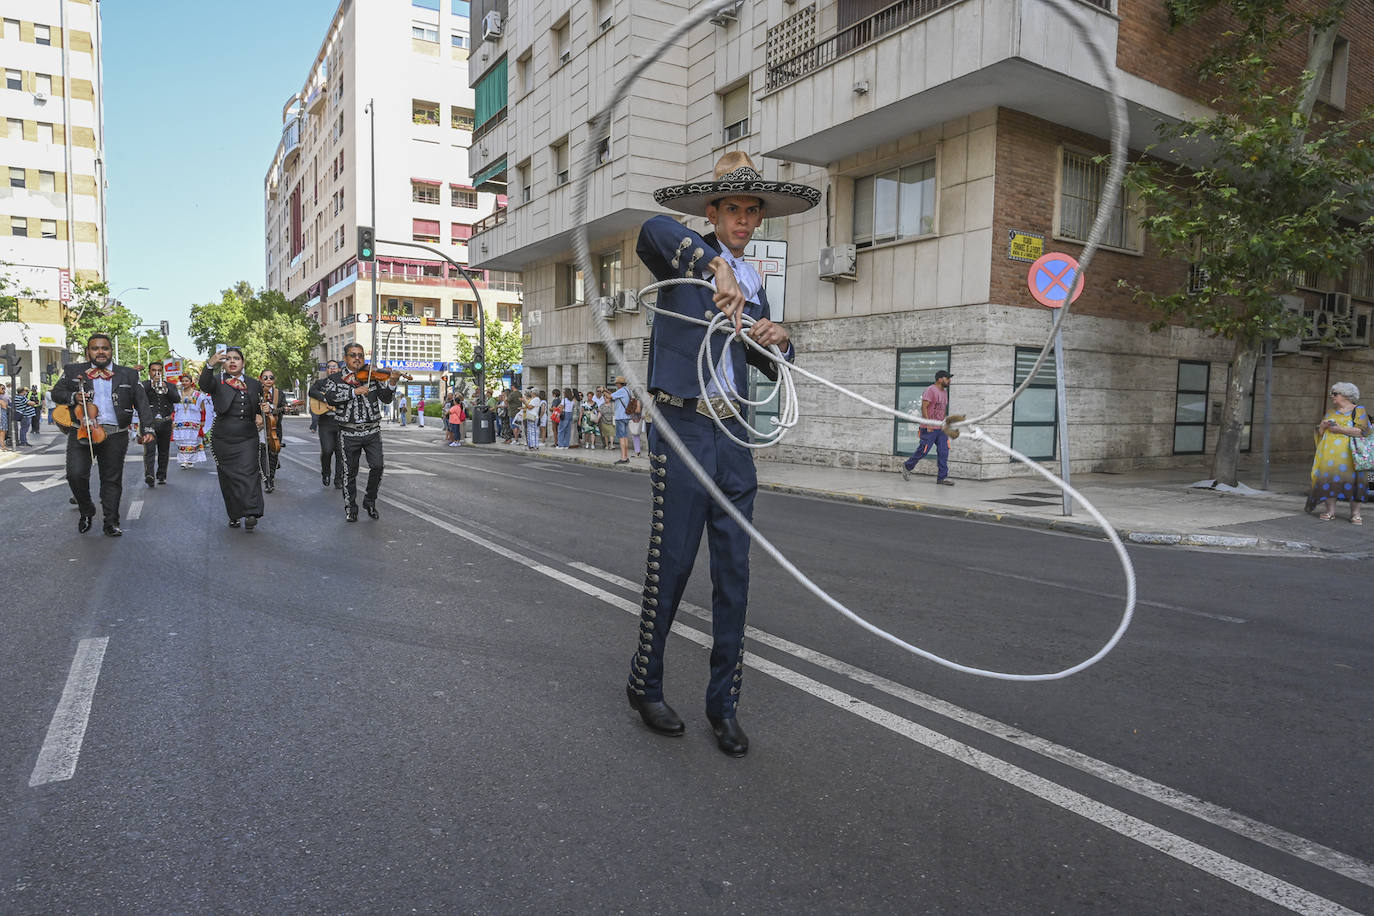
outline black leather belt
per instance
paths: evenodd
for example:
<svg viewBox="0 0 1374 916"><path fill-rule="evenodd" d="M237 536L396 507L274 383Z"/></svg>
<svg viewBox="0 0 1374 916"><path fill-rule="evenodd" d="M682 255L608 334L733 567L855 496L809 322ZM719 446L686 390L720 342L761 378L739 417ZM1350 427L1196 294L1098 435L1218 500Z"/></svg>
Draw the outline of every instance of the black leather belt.
<svg viewBox="0 0 1374 916"><path fill-rule="evenodd" d="M734 401L722 397L702 398L673 396L662 392L654 392L654 399L656 403L682 408L687 411L694 411L705 416L711 415L707 405L714 407L716 414L723 418L730 418L738 416L740 412L738 406Z"/></svg>

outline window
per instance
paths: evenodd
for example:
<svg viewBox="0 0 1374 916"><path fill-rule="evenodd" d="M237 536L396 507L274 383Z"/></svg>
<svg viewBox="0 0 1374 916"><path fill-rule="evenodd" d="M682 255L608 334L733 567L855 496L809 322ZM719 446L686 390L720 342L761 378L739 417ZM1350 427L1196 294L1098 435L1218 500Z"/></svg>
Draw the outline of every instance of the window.
<svg viewBox="0 0 1374 916"><path fill-rule="evenodd" d="M747 83L719 95L721 103L724 143L733 142L749 134L749 108L750 104L749 87Z"/></svg>
<svg viewBox="0 0 1374 916"><path fill-rule="evenodd" d="M474 189L466 188L455 185L450 185L451 199L451 206L469 209L476 209L478 206L478 197L477 193Z"/></svg>
<svg viewBox="0 0 1374 916"><path fill-rule="evenodd" d="M414 326L402 325L397 330L393 331L388 338L383 340L383 349L387 359L400 360L416 360L434 362L441 360L441 338L439 334L416 330Z"/></svg>
<svg viewBox="0 0 1374 916"><path fill-rule="evenodd" d="M439 125L439 103L412 99L412 116L414 124Z"/></svg>
<svg viewBox="0 0 1374 916"><path fill-rule="evenodd" d="M438 220L412 219L412 240L418 242L438 243L440 229Z"/></svg>
<svg viewBox="0 0 1374 916"><path fill-rule="evenodd" d="M1344 109L1346 105L1346 95L1349 59L1349 43L1347 39L1338 36L1335 40L1331 62L1321 74L1318 95L1318 100L1338 109Z"/></svg>
<svg viewBox="0 0 1374 916"><path fill-rule="evenodd" d="M465 49L469 48L469 37L467 33L459 32L453 32L451 35L451 44L452 48Z"/></svg>
<svg viewBox="0 0 1374 916"><path fill-rule="evenodd" d="M512 272L496 270L487 271L487 285L489 289L513 292L520 292L522 288L521 275L517 272Z"/></svg>
<svg viewBox="0 0 1374 916"><path fill-rule="evenodd" d="M51 171L42 171L40 170L38 174L38 190L51 192L55 191L55 173Z"/></svg>
<svg viewBox="0 0 1374 916"><path fill-rule="evenodd" d="M611 160L611 140L609 136L604 136L597 143L597 161L598 165L605 164Z"/></svg>
<svg viewBox="0 0 1374 916"><path fill-rule="evenodd" d="M751 365L748 369L749 400L755 402L765 401L773 396L777 383L771 380L756 367ZM774 399L765 403L748 407L749 421L751 426L766 433L772 429L769 418L779 418L778 400Z"/></svg>
<svg viewBox="0 0 1374 916"><path fill-rule="evenodd" d="M1203 454L1205 450L1205 438L1210 366L1209 362L1201 362L1180 360L1178 364L1176 405L1173 454Z"/></svg>
<svg viewBox="0 0 1374 916"><path fill-rule="evenodd" d="M569 41L569 22L565 19L562 23L551 30L551 40L553 53L556 59L551 68L555 69L571 59L571 51Z"/></svg>
<svg viewBox="0 0 1374 916"><path fill-rule="evenodd" d="M465 18L470 18L470 4L469 0L452 0L451 11L453 15Z"/></svg>
<svg viewBox="0 0 1374 916"><path fill-rule="evenodd" d="M437 43L439 39L438 30L435 28L423 25L412 25L412 38L429 42Z"/></svg>
<svg viewBox="0 0 1374 916"><path fill-rule="evenodd" d="M11 235L18 237L28 237L27 219L24 217L11 217Z"/></svg>
<svg viewBox="0 0 1374 916"><path fill-rule="evenodd" d="M559 307L565 307L582 304L584 300L584 284L582 270L575 264L562 264L560 268L560 277L559 298L555 305Z"/></svg>
<svg viewBox="0 0 1374 916"><path fill-rule="evenodd" d="M931 159L856 180L854 184L854 214L853 241L858 248L932 234L935 202L935 161Z"/></svg>
<svg viewBox="0 0 1374 916"><path fill-rule="evenodd" d="M24 168L20 167L10 167L9 171L10 185L13 188L26 188L26 172Z"/></svg>
<svg viewBox="0 0 1374 916"><path fill-rule="evenodd" d="M7 138L19 140L23 140L23 123L22 119L12 118L7 118Z"/></svg>
<svg viewBox="0 0 1374 916"><path fill-rule="evenodd" d="M17 90L22 89L22 73L20 70L8 69L5 71L6 77L6 88Z"/></svg>
<svg viewBox="0 0 1374 916"><path fill-rule="evenodd" d="M531 170L529 160L524 163L517 166L517 176L520 189L520 196L521 203L528 203L532 200Z"/></svg>
<svg viewBox="0 0 1374 916"><path fill-rule="evenodd" d="M950 371L950 350L947 346L942 348L898 349L897 354L895 408L916 415L920 414L921 395L934 381L935 373L941 370ZM906 456L914 452L918 444L919 424L894 419L894 454Z"/></svg>
<svg viewBox="0 0 1374 916"><path fill-rule="evenodd" d="M470 131L474 129L475 125L474 113L472 109L456 106L451 106L451 128Z"/></svg>
<svg viewBox="0 0 1374 916"><path fill-rule="evenodd" d="M1374 300L1374 247L1364 253L1364 256L1351 268L1349 282L1349 290L1352 297L1370 300Z"/></svg>
<svg viewBox="0 0 1374 916"><path fill-rule="evenodd" d="M517 66L516 69L517 83L516 87L517 93L523 94L528 92L533 86L530 77L530 70L532 59L532 54L528 50L525 54L518 58L516 62Z"/></svg>
<svg viewBox="0 0 1374 916"><path fill-rule="evenodd" d="M464 243L472 237L472 226L467 224L459 223L451 223L451 243L454 244Z"/></svg>
<svg viewBox="0 0 1374 916"><path fill-rule="evenodd" d="M47 46L51 46L51 30L49 25L39 24L34 24L34 40L37 45Z"/></svg>
<svg viewBox="0 0 1374 916"><path fill-rule="evenodd" d="M475 303L468 301L455 301L454 306L454 313L455 317L462 321L475 324L477 320L476 315Z"/></svg>
<svg viewBox="0 0 1374 916"><path fill-rule="evenodd" d="M621 251L617 251L601 254L598 259L598 296L612 296L622 288L622 270Z"/></svg>
<svg viewBox="0 0 1374 916"><path fill-rule="evenodd" d="M490 121L498 122L505 117L507 105L507 59L503 56L478 82L474 87L475 99L475 115L476 129L481 129Z"/></svg>
<svg viewBox="0 0 1374 916"><path fill-rule="evenodd" d="M41 143L52 144L56 135L54 125L50 123L39 122L37 126L37 140Z"/></svg>
<svg viewBox="0 0 1374 916"><path fill-rule="evenodd" d="M46 219L42 219L40 222L41 238L46 239L57 239L57 225L56 220Z"/></svg>
<svg viewBox="0 0 1374 916"><path fill-rule="evenodd" d="M1091 230L1108 169L1107 163L1094 162L1094 155L1068 149L1061 149L1060 206L1055 235L1085 242ZM1139 224L1133 194L1124 185L1116 199L1112 201L1110 218L1102 240L1104 246L1133 251L1140 250Z"/></svg>
<svg viewBox="0 0 1374 916"><path fill-rule="evenodd" d="M419 8L438 12L439 8L439 0L412 0L412 7Z"/></svg>
<svg viewBox="0 0 1374 916"><path fill-rule="evenodd" d="M513 323L521 320L522 310L522 305L515 303L498 303L497 308L498 319L503 322L508 323Z"/></svg>
<svg viewBox="0 0 1374 916"><path fill-rule="evenodd" d="M412 201L418 203L438 205L440 201L440 187L438 183L434 183L412 179Z"/></svg>
<svg viewBox="0 0 1374 916"><path fill-rule="evenodd" d="M42 93L50 96L52 92L52 79L51 75L39 73L35 73L34 78L34 89L36 93Z"/></svg>
<svg viewBox="0 0 1374 916"><path fill-rule="evenodd" d="M560 186L567 183L570 179L568 142L566 138L551 148L552 169L554 176L554 186Z"/></svg>
<svg viewBox="0 0 1374 916"><path fill-rule="evenodd" d="M613 23L613 0L596 0L595 5L599 32L604 32L610 29Z"/></svg>
<svg viewBox="0 0 1374 916"><path fill-rule="evenodd" d="M4 31L4 37L9 38L18 39L20 32L20 25L19 20L7 18L3 19Z"/></svg>
<svg viewBox="0 0 1374 916"><path fill-rule="evenodd" d="M1054 459L1057 440L1057 402L1055 356L1051 352L1030 385L1013 404L1011 447L1037 461ZM1039 348L1017 347L1015 351L1013 390L1025 381L1039 354Z"/></svg>

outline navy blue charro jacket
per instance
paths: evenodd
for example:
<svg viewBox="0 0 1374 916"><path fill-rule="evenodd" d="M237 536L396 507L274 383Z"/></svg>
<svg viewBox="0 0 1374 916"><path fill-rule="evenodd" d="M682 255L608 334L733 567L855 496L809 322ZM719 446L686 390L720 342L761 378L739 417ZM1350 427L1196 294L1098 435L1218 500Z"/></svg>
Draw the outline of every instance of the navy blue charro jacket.
<svg viewBox="0 0 1374 916"><path fill-rule="evenodd" d="M666 214L650 218L641 228L636 253L657 280L687 277L708 278L710 261L723 251L714 233L702 236ZM697 377L697 367L704 326L677 320L669 315L657 314L652 328L648 380L649 389L681 397L698 397L702 395ZM697 319L710 319L719 312L713 301L713 290L698 285L678 285L658 290L657 307ZM736 340L730 340L735 391L748 396L747 365L755 365L770 379L776 380L777 369L773 362ZM767 296L761 287L757 302L747 302L746 313L755 320L769 315ZM728 337L720 333L714 335L711 344L712 365L718 364Z"/></svg>

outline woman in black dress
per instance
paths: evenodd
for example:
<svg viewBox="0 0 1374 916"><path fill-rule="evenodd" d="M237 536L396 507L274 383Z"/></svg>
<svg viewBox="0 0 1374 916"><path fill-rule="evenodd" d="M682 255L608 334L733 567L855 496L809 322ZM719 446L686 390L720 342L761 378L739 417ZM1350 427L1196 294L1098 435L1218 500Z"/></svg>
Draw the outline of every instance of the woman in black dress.
<svg viewBox="0 0 1374 916"><path fill-rule="evenodd" d="M275 372L269 369L262 372L259 377L262 388L262 415L258 423L260 429L258 459L262 474L266 493L272 493L275 488L275 474L280 465L279 453L284 444L281 423L285 412L286 400L284 392L275 386ZM269 417L273 418L269 432Z"/></svg>
<svg viewBox="0 0 1374 916"><path fill-rule="evenodd" d="M258 453L258 420L262 407L262 387L260 381L244 375L244 355L238 347L231 347L214 355L207 363L200 376L200 389L213 399L215 417L212 429L211 451L216 462L219 482L231 528L238 528L242 519L247 530L253 530L264 511L264 499ZM223 378L215 369L222 364Z"/></svg>

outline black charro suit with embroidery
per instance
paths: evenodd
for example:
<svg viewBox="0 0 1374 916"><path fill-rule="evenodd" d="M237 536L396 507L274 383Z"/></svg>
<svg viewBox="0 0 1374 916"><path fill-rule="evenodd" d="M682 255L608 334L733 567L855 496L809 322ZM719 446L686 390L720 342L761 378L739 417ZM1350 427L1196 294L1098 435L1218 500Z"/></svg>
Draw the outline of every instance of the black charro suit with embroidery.
<svg viewBox="0 0 1374 916"><path fill-rule="evenodd" d="M110 379L98 379L91 374L100 372L90 361L64 365L62 378L54 385L51 393L55 403L71 406L78 391L94 394L96 381L109 381L114 417L99 415L94 420L103 426L106 434L104 441L98 445L79 439L76 430L69 430L66 457L66 469L69 486L83 517L93 517L96 510L89 491L92 456L99 466L100 498L104 525L107 529L119 527L124 459L128 450L128 429L136 412L144 429L153 421L136 369L110 364L105 368L110 374Z"/></svg>
<svg viewBox="0 0 1374 916"><path fill-rule="evenodd" d="M258 463L258 435L256 419L261 409L262 386L258 380L245 376L238 379L224 378L208 364L200 375L199 386L212 400L215 412L210 449L216 463L221 491L229 520L260 517L265 513L261 470Z"/></svg>

